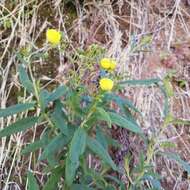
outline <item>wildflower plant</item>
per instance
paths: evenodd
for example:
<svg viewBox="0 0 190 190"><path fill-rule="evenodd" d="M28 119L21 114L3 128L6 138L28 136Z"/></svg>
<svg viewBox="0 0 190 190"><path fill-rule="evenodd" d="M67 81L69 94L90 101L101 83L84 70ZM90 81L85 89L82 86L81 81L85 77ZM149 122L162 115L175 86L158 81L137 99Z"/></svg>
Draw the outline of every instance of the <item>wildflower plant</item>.
<svg viewBox="0 0 190 190"><path fill-rule="evenodd" d="M150 162L155 153L156 144L153 140L146 144L147 141L141 128L133 116L133 112L140 114L137 108L126 98L121 97L116 93L125 85L158 85L163 82L159 79L154 79L141 81L137 80L117 81L109 70L113 72L117 65L114 59L106 58L100 59L100 70L106 71L104 75L97 79L98 87L94 94L90 93L85 85L81 83L80 88L67 85L60 85L51 92L41 87L41 81L35 79L32 71L30 62L22 62L18 67L19 80L26 93L33 96L33 101L21 103L0 110L0 117L6 118L11 115L18 114L27 111L29 116L18 120L0 131L0 138L7 137L13 134L27 130L35 126L38 128L45 128L40 138L31 143L22 149L22 154L28 154L41 149L42 153L37 161L47 161L48 165L45 171L49 174L46 184L39 184L32 172L28 171L28 190L36 189L51 190L56 189L61 186L65 190L76 190L80 189L87 190L99 189L105 190L116 189L125 190L126 188L123 182L117 177L122 172L115 163L112 157L109 153L109 147L119 148L120 146L118 142L110 136L108 132L113 125L127 129L132 133L139 135L144 140L147 147L147 152L146 156L142 155L138 166L133 167L134 171L130 170L130 156L125 158L125 171L130 183L129 189L141 189L145 181L149 181L152 188L161 188L159 181L159 177L154 172ZM164 84L160 87L166 97L165 112L165 120L163 130L170 122L183 122L168 116L167 103L168 92L165 88L169 82L167 78ZM61 42L61 34L55 30L49 29L46 34L47 40L50 44L56 45ZM100 160L100 163L96 169L92 162L95 158ZM117 110L109 106L114 102L117 106ZM185 163L178 158L171 157L183 164Z"/></svg>
<svg viewBox="0 0 190 190"><path fill-rule="evenodd" d="M48 166L48 170L51 174L46 184L42 187L44 190L57 188L59 181L63 180L64 189L102 189L118 187L125 190L123 183L118 180L119 184L110 183L109 172L120 172L109 153L108 148L113 145L118 146L120 145L106 133L106 130L115 124L128 129L135 133L142 133L141 129L135 121L130 121L126 118L110 108L110 104L112 100L116 99L122 102L123 100L112 92L114 85L114 78L109 78L109 74L97 80L98 85L96 92L93 96L88 94L85 85L80 88L74 88L67 85L61 85L51 92L40 87L40 81L34 78L31 67L31 63L22 62L18 67L19 79L21 84L28 95L33 95L33 101L22 103L0 110L0 117L5 117L23 112L28 110L28 117L18 120L14 123L0 131L0 138L24 131L34 126L40 127L40 123L47 123L43 133L39 139L23 148L22 153L24 155L41 149L42 151L39 161L47 160ZM96 170L89 166L90 159L89 155L93 155L102 161L100 167ZM30 171L28 174L28 186L29 190L33 186L39 187L38 183ZM53 38L47 30L47 40L52 43L59 40L56 32ZM133 109L135 109L132 104L128 105ZM122 103L120 106L127 106Z"/></svg>

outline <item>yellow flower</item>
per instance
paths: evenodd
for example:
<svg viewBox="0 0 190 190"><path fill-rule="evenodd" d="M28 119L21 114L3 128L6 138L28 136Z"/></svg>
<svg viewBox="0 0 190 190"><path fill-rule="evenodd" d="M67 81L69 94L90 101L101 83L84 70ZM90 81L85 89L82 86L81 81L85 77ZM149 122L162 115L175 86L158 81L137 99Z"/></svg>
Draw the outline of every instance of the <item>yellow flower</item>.
<svg viewBox="0 0 190 190"><path fill-rule="evenodd" d="M104 69L112 71L113 70L116 68L116 61L112 59L108 58L103 58L100 62L101 67Z"/></svg>
<svg viewBox="0 0 190 190"><path fill-rule="evenodd" d="M51 43L53 45L58 45L60 43L61 37L61 33L58 31L54 29L48 29L46 32L46 37L47 41Z"/></svg>
<svg viewBox="0 0 190 190"><path fill-rule="evenodd" d="M99 85L100 83L100 88L103 90L108 91L112 90L114 83L111 79L107 78L104 78L100 79Z"/></svg>
<svg viewBox="0 0 190 190"><path fill-rule="evenodd" d="M101 59L100 63L101 67L105 69L109 69L110 67L110 59L108 58L104 58L102 59Z"/></svg>
<svg viewBox="0 0 190 190"><path fill-rule="evenodd" d="M115 70L116 66L116 61L115 60L111 60L110 64L110 68L109 69L111 70Z"/></svg>

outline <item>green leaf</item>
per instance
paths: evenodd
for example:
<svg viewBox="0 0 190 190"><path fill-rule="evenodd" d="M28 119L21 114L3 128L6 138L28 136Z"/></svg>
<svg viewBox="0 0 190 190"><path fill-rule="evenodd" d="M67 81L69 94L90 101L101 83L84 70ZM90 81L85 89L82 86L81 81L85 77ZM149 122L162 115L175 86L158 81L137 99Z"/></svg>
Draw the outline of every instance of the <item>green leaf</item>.
<svg viewBox="0 0 190 190"><path fill-rule="evenodd" d="M142 113L138 111L140 110L136 109L136 108L130 101L119 96L113 94L112 93L110 97L110 95L106 96L104 96L108 99L112 100L119 106L120 110L120 112L124 114L126 119L128 120L136 125L138 125L135 120L129 109L129 108L136 112L140 113L140 114Z"/></svg>
<svg viewBox="0 0 190 190"><path fill-rule="evenodd" d="M39 149L45 147L48 143L49 139L48 138L48 132L45 132L41 139L30 144L25 147L21 152L21 154L27 154L31 152L34 152Z"/></svg>
<svg viewBox="0 0 190 190"><path fill-rule="evenodd" d="M80 117L79 118L83 117L83 116L85 112L84 110L86 109L81 109L81 104L82 98L81 100L82 95L78 92L70 92L67 98L67 102L69 105L69 106L73 112L73 113L77 114L75 115Z"/></svg>
<svg viewBox="0 0 190 190"><path fill-rule="evenodd" d="M28 60L26 60L23 56L21 52L19 53L20 52L16 52L15 54L19 62L20 62L24 65L27 65L28 64Z"/></svg>
<svg viewBox="0 0 190 190"><path fill-rule="evenodd" d="M84 129L82 128L78 128L76 132L75 132L72 140L71 143L69 154L70 160L73 162L77 162L79 157L80 156L84 153L86 145L86 133Z"/></svg>
<svg viewBox="0 0 190 190"><path fill-rule="evenodd" d="M190 164L187 162L181 159L179 155L174 153L173 153L159 152L161 153L157 153L163 155L163 156L167 156L170 160L171 159L175 161L180 165L181 165L181 166L184 170L188 172L189 175L190 173Z"/></svg>
<svg viewBox="0 0 190 190"><path fill-rule="evenodd" d="M88 137L87 140L87 145L91 151L98 155L103 161L111 166L113 170L117 170L117 168L115 164L106 150L98 141L90 137Z"/></svg>
<svg viewBox="0 0 190 190"><path fill-rule="evenodd" d="M143 176L142 180L145 181L145 180L151 182L153 189L154 190L159 190L163 189L160 182L161 177L156 173L150 172L152 173L147 173Z"/></svg>
<svg viewBox="0 0 190 190"><path fill-rule="evenodd" d="M165 118L168 114L169 112L169 103L168 96L166 92L164 87L162 86L164 85L159 85L159 87L164 97L164 108L163 113Z"/></svg>
<svg viewBox="0 0 190 190"><path fill-rule="evenodd" d="M176 148L177 147L176 144L168 141L164 141L166 142L161 142L160 145L160 147L165 148Z"/></svg>
<svg viewBox="0 0 190 190"><path fill-rule="evenodd" d="M48 103L52 101L56 101L55 100L60 98L60 97L65 95L68 91L68 89L64 86L60 86L53 91L55 92L50 93L49 98L48 96L46 101L48 102Z"/></svg>
<svg viewBox="0 0 190 190"><path fill-rule="evenodd" d="M148 181L146 180L150 181L153 187L153 190L159 190L163 189L159 180L160 179L158 179L154 176L157 175L152 173L151 175L145 174L142 179L145 181L145 180Z"/></svg>
<svg viewBox="0 0 190 190"><path fill-rule="evenodd" d="M29 93L34 93L34 89L33 84L29 78L27 73L23 66L21 65L19 65L18 69L19 73L19 77L20 81L23 86L23 88L24 86Z"/></svg>
<svg viewBox="0 0 190 190"><path fill-rule="evenodd" d="M76 171L78 169L79 165L79 161L75 163L73 161L72 163L69 157L67 157L66 160L66 166L65 170L66 184L69 186L71 186L73 182L75 177Z"/></svg>
<svg viewBox="0 0 190 190"><path fill-rule="evenodd" d="M20 104L14 105L4 109L0 109L0 117L5 117L11 115L17 114L17 113L25 111L34 107L35 103L26 103L24 104Z"/></svg>
<svg viewBox="0 0 190 190"><path fill-rule="evenodd" d="M86 133L84 129L82 128L78 128L75 132L71 142L69 153L69 154L66 160L66 170L65 168L66 184L70 187L73 182L75 175L77 168L78 170L79 164L79 160L80 156L84 153L86 145Z"/></svg>
<svg viewBox="0 0 190 190"><path fill-rule="evenodd" d="M96 182L96 187L100 187L97 189L101 188L99 189L103 189L105 186L105 180L103 175L100 175L100 173L96 171L92 168L88 168L84 175L81 178L81 183L84 184L91 184L93 181Z"/></svg>
<svg viewBox="0 0 190 190"><path fill-rule="evenodd" d="M160 82L161 82L161 80L157 78L153 78L153 79L137 80L130 80L119 82L120 85L126 85L124 84L133 85L148 86L151 86Z"/></svg>
<svg viewBox="0 0 190 190"><path fill-rule="evenodd" d="M47 106L49 102L52 102L58 99L62 96L64 96L67 92L67 88L64 86L60 86L57 88L52 92L51 93L46 90L42 90L40 93L40 105L42 110L44 111Z"/></svg>
<svg viewBox="0 0 190 190"><path fill-rule="evenodd" d="M133 121L128 120L121 116L116 113L110 112L109 112L111 120L113 121L111 122L121 127L128 129L133 132L137 133L141 133L141 134L143 133L141 129L137 124L138 123L131 122Z"/></svg>
<svg viewBox="0 0 190 190"><path fill-rule="evenodd" d="M138 125L136 122L135 118L133 116L128 108L124 108L124 111L123 109L125 116L125 118L135 124Z"/></svg>
<svg viewBox="0 0 190 190"><path fill-rule="evenodd" d="M86 124L89 128L94 126L97 122L98 120L102 120L101 119L100 115L101 116L98 112L95 112L88 120L86 123Z"/></svg>
<svg viewBox="0 0 190 190"><path fill-rule="evenodd" d="M96 127L96 139L99 143L100 142L101 145L107 150L108 150L108 143L106 137L101 130L100 127Z"/></svg>
<svg viewBox="0 0 190 190"><path fill-rule="evenodd" d="M39 118L37 117L29 117L19 120L12 124L0 131L0 138L7 136L9 136L15 133L23 131L29 128L30 128L36 124L34 123L37 123Z"/></svg>
<svg viewBox="0 0 190 190"><path fill-rule="evenodd" d="M122 146L118 141L114 139L109 136L105 136L106 139L109 146L112 146L116 148L121 148Z"/></svg>
<svg viewBox="0 0 190 190"><path fill-rule="evenodd" d="M110 101L114 101L122 110L124 106L126 106L131 109L135 111L136 112L140 113L140 111L135 107L133 103L126 98L123 98L113 93L107 93L105 96L106 99Z"/></svg>
<svg viewBox="0 0 190 190"><path fill-rule="evenodd" d="M50 167L51 168L53 168L59 165L59 164L60 158L59 160L60 156L59 158L55 153L55 155L53 154L49 154L47 158L48 164Z"/></svg>
<svg viewBox="0 0 190 190"><path fill-rule="evenodd" d="M113 146L117 148L121 148L121 145L114 139L113 139L107 135L105 136L105 140L106 140L108 145L111 146ZM100 118L100 114L99 116L96 112L87 122L87 124L86 122L87 126L92 126L96 123L98 122L96 121L102 119Z"/></svg>
<svg viewBox="0 0 190 190"><path fill-rule="evenodd" d="M28 186L27 190L39 190L40 189L38 184L35 178L31 172L29 170L27 175L28 181Z"/></svg>
<svg viewBox="0 0 190 190"><path fill-rule="evenodd" d="M43 111L44 111L48 104L48 101L47 100L50 95L50 93L46 90L42 90L40 93L40 106L42 110Z"/></svg>
<svg viewBox="0 0 190 190"><path fill-rule="evenodd" d="M65 136L61 134L57 136L50 141L50 142L45 148L40 157L40 160L43 160L48 158L49 156L54 155L58 152L58 151L63 149L65 145L69 143L71 137Z"/></svg>
<svg viewBox="0 0 190 190"><path fill-rule="evenodd" d="M49 178L42 190L57 190L58 188L58 183L60 179L63 174L63 169L60 167L58 167L54 169L53 170L50 177Z"/></svg>
<svg viewBox="0 0 190 190"><path fill-rule="evenodd" d="M30 144L23 150L22 150L21 154L27 154L31 152L34 152L39 149L44 147L46 145L43 140L38 140L40 141L35 141L35 142Z"/></svg>
<svg viewBox="0 0 190 190"><path fill-rule="evenodd" d="M166 78L163 80L164 88L168 97L170 97L174 96L173 86L172 85L169 78Z"/></svg>
<svg viewBox="0 0 190 190"><path fill-rule="evenodd" d="M99 107L96 108L96 109L99 113L100 114L102 119L106 121L108 123L108 127L111 128L111 120L110 116L103 108Z"/></svg>
<svg viewBox="0 0 190 190"><path fill-rule="evenodd" d="M68 135L68 128L67 124L65 120L65 117L63 113L62 108L59 103L57 103L55 108L55 112L54 110L53 114L51 114L51 119L57 128L60 129L60 130L63 134Z"/></svg>
<svg viewBox="0 0 190 190"><path fill-rule="evenodd" d="M150 183L151 181L153 188L154 186L153 190L159 190L163 189L159 180L157 179L150 179ZM152 177L151 175L150 177Z"/></svg>
<svg viewBox="0 0 190 190"><path fill-rule="evenodd" d="M80 184L74 184L71 186L71 190L95 190L93 188L89 188L88 186Z"/></svg>

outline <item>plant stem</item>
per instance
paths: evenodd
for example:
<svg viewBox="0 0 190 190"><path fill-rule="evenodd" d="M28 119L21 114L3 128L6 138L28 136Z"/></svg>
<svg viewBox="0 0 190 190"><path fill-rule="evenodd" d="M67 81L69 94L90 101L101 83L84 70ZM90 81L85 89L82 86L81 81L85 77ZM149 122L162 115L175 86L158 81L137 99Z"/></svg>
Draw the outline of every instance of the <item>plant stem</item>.
<svg viewBox="0 0 190 190"><path fill-rule="evenodd" d="M169 113L165 118L164 122L161 127L161 131L158 133L156 137L154 137L154 140L149 143L147 153L147 158L145 162L145 166L150 164L151 161L154 155L156 147L157 147L157 142L170 122L169 120L168 122L168 117L170 117ZM137 179L135 180L135 184L139 181L140 181L143 176L144 176L145 172L144 168L143 170L139 175Z"/></svg>
<svg viewBox="0 0 190 190"><path fill-rule="evenodd" d="M35 96L37 100L38 104L39 104L40 101L38 89L37 87L35 78L33 77L32 68L31 70L31 66L29 63L29 71L33 85L34 89Z"/></svg>
<svg viewBox="0 0 190 190"><path fill-rule="evenodd" d="M96 110L96 107L98 103L101 99L102 94L100 94L102 93L98 94L94 102L94 103L90 109L86 117L80 125L81 129L82 128L84 127L86 122L89 120L92 115Z"/></svg>

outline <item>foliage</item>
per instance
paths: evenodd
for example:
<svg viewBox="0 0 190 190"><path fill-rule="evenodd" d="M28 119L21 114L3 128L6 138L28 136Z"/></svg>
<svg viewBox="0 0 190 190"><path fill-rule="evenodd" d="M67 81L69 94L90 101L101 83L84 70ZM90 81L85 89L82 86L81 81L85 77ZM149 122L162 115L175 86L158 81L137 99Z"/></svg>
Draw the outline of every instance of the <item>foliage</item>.
<svg viewBox="0 0 190 190"><path fill-rule="evenodd" d="M131 168L130 165L132 159L130 154L125 157L125 172L129 181L129 189L144 189L149 187L153 189L162 189L160 182L160 176L155 172L151 162L155 154L158 154L157 150L157 140L159 136L170 123L174 122L183 122L172 117L168 110L168 99L173 95L172 88L168 77L163 81L159 79L137 80L118 81L114 76L113 71L115 68L115 61L112 68L112 72L106 72L104 63L101 70L106 74L96 79L98 85L94 92L89 92L88 87L81 82L80 86L73 86L71 81L65 85L61 85L51 91L41 88L40 81L35 79L32 73L31 63L23 61L18 68L20 82L28 95L33 95L33 101L19 104L0 110L0 117L5 118L12 115L21 113L28 110L30 116L18 120L0 131L0 138L11 135L18 132L21 132L34 126L38 126L42 123L47 123L45 132L39 139L25 147L21 154L27 154L42 148L42 153L38 161L47 160L48 164L48 170L50 174L45 185L42 188L43 190L58 189L58 185L63 182L63 186L64 190L84 189L117 189L124 190L125 186L121 180L113 176L118 176L122 172L114 162L112 156L109 152L109 148L113 146L120 148L116 140L112 139L108 132L113 125L127 129L130 132L140 136L146 145L146 154L139 152L139 164ZM122 89L124 85L142 85L147 87L152 86L159 87L162 92L165 99L164 113L163 116L164 122L160 132L150 139L146 139L141 128L133 115L134 112L140 115L140 113L130 100L123 98L118 95L118 90ZM92 46L91 49L83 53L75 52L77 58L85 60L91 71L94 67L88 63L91 57L93 59L102 52L97 46ZM37 181L31 172L28 172L28 189L40 189ZM190 166L179 157L171 154L161 153L173 159L189 171ZM89 167L89 163L91 158L89 155L93 155L93 158L99 159L101 163L98 168ZM103 84L99 83L99 78L104 78L106 75L106 82ZM110 106L114 103L118 111ZM61 43L60 38L55 44ZM148 40L144 39L143 44Z"/></svg>

